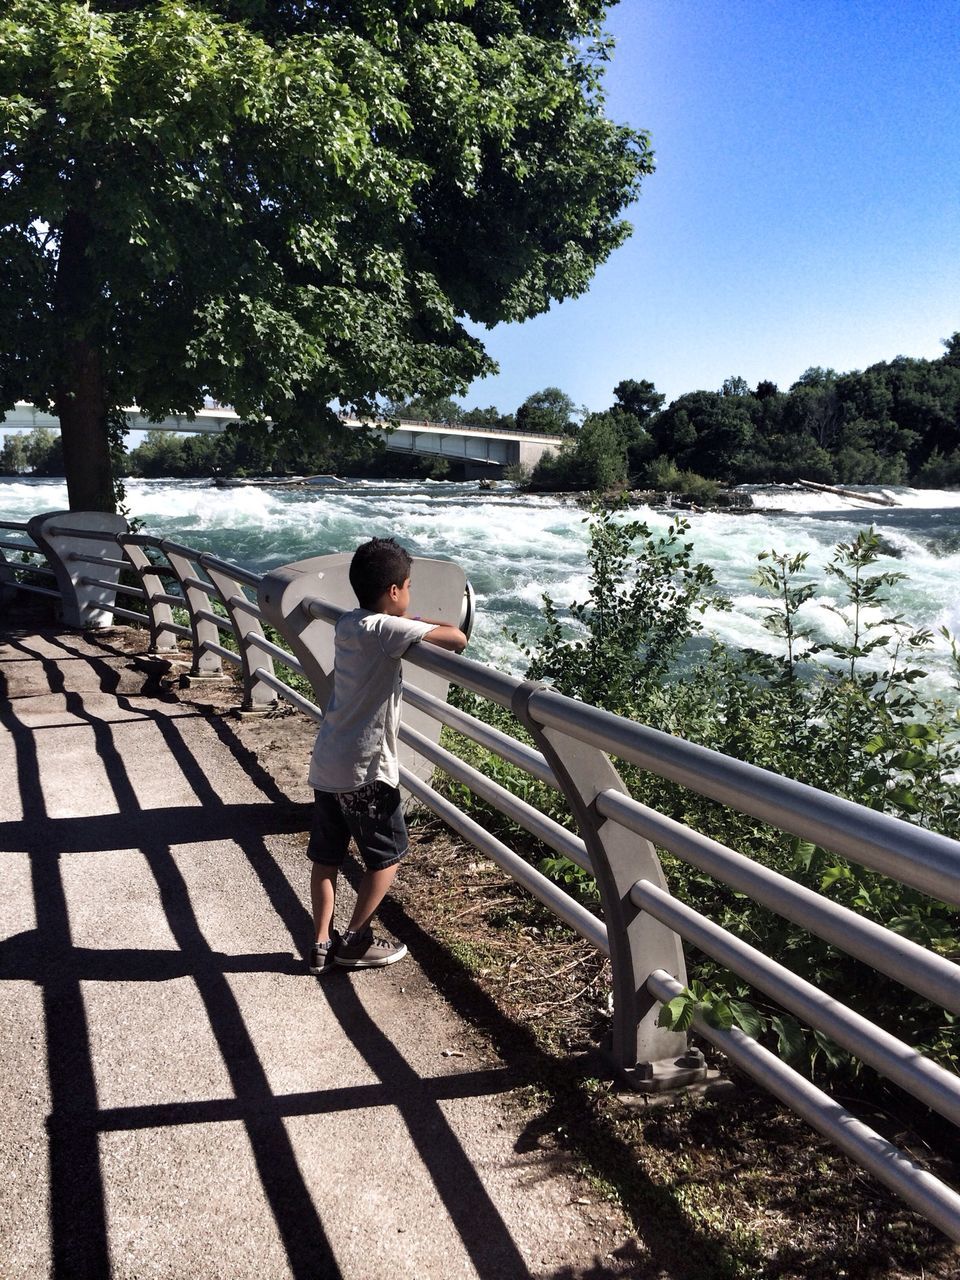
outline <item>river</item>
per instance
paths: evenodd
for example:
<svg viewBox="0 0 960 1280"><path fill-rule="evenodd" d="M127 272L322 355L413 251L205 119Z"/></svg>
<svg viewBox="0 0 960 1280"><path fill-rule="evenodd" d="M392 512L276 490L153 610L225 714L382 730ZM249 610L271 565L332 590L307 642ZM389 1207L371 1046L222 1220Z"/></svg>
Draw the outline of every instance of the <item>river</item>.
<svg viewBox="0 0 960 1280"><path fill-rule="evenodd" d="M478 595L478 618L471 647L473 655L511 672L522 671L523 657L507 633L534 638L544 591L561 604L586 597L587 585L585 512L569 497L518 494L508 486L483 491L477 483L360 481L313 490L219 489L207 481L132 480L127 484L128 506L148 532L172 536L257 570L318 554L351 549L369 536L396 535L413 553L454 559L462 564ZM935 687L950 687L947 643L936 634L941 626L960 633L960 493L890 488L898 507L874 507L838 497L779 487L748 489L757 510L749 514L696 513L689 516L696 555L711 566L732 609L705 615L707 630L725 644L773 649L777 643L761 626L766 601L752 580L760 551L809 552L809 575L821 584L803 614L821 637L841 634L843 622L831 609L838 587L821 572L837 543L872 525L882 537L885 552L879 566L907 576L891 589L890 607L912 625L936 633L930 656ZM0 518L17 520L66 506L65 485L58 480L0 479ZM630 514L662 530L670 518L666 511L636 507Z"/></svg>

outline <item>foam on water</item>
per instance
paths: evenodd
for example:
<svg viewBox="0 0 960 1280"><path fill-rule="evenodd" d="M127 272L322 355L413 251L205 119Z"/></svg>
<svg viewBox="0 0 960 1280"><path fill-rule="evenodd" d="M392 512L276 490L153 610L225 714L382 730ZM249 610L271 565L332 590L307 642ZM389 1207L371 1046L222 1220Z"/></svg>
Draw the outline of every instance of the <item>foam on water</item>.
<svg viewBox="0 0 960 1280"><path fill-rule="evenodd" d="M479 615L472 648L477 656L514 672L522 669L524 658L504 630L531 641L538 631L544 592L562 606L588 596L584 509L568 498L514 493L508 486L482 491L476 483L363 481L311 490L244 488L219 489L206 481L128 481L128 506L149 532L170 535L261 571L283 563L354 547L371 536L396 536L416 554L445 557L461 562L478 595ZM756 585L757 555L766 550L808 554L805 579L817 582L817 593L800 615L821 640L840 638L844 625L834 610L842 595L839 583L824 573L837 542L851 540L861 528L875 527L884 550L878 568L907 575L891 589L890 612L901 613L913 628L960 630L960 493L890 488L898 507L871 507L833 495L773 485L748 489L755 508L747 513L706 512L689 515L696 557L712 566L731 611L707 611L705 629L723 643L778 652L778 641L762 627L769 602ZM60 480L0 480L0 518L23 520L40 511L66 508L66 489ZM672 513L638 507L622 517L642 520L658 532L666 528ZM946 681L947 642L936 635L933 650Z"/></svg>

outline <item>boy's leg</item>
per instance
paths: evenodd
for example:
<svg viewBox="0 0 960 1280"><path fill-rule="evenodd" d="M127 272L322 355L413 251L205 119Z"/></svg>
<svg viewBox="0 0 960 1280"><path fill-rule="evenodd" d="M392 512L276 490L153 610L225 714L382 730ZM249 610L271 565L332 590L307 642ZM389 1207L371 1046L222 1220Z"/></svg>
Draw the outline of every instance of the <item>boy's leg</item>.
<svg viewBox="0 0 960 1280"><path fill-rule="evenodd" d="M338 870L346 854L350 835L335 795L316 792L307 853L312 862L310 886L314 931L314 942L311 948L308 964L309 972L319 975L332 967L336 947L335 936L332 931Z"/></svg>
<svg viewBox="0 0 960 1280"><path fill-rule="evenodd" d="M367 928L389 889L399 869L399 861L390 866L379 870L366 870L358 886L356 902L348 928L349 932L360 933Z"/></svg>
<svg viewBox="0 0 960 1280"><path fill-rule="evenodd" d="M340 798L353 836L367 868L358 886L356 903L349 926L338 946L334 963L350 968L378 967L396 962L407 954L406 945L375 937L369 924L397 875L400 861L407 852L408 842L399 789L377 782Z"/></svg>
<svg viewBox="0 0 960 1280"><path fill-rule="evenodd" d="M320 944L330 940L334 912L338 867L315 862L312 865L310 890L315 931L315 941Z"/></svg>

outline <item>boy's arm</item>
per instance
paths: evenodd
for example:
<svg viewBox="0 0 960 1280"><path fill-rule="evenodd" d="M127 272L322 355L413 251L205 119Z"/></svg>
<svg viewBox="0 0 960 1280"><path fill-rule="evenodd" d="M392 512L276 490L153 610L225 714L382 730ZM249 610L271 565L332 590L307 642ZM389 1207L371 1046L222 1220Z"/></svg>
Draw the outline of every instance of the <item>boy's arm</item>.
<svg viewBox="0 0 960 1280"><path fill-rule="evenodd" d="M452 625L425 618L418 618L414 620L433 624L433 629L423 636L423 641L454 652L459 653L466 648L468 641L464 633Z"/></svg>

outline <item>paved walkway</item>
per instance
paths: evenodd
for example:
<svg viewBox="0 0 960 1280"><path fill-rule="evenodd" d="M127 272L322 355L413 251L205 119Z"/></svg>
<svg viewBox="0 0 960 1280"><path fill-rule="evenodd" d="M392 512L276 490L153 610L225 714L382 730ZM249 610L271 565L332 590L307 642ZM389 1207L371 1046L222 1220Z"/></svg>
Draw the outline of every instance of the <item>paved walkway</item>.
<svg viewBox="0 0 960 1280"><path fill-rule="evenodd" d="M598 1256L598 1232L609 1242L610 1217L579 1203L584 1192L537 1151L518 1152L518 1123L503 1101L518 1079L442 1002L412 960L378 973L308 977L301 956L309 933L300 813L267 772L254 768L228 721L175 698L112 636L13 628L0 621L0 1083L0 1276L20 1277L176 1277L180 1280L438 1278L600 1277L624 1273Z"/></svg>

